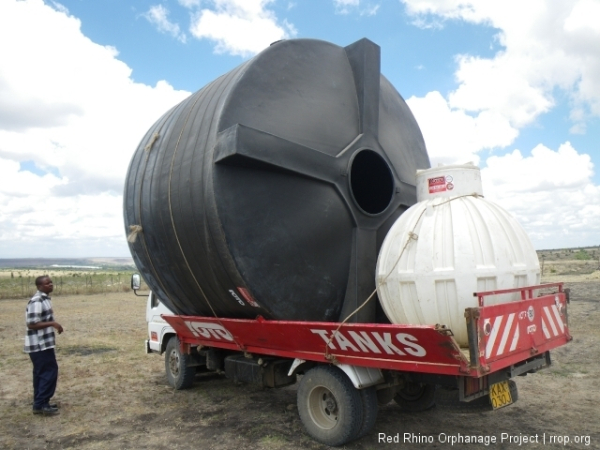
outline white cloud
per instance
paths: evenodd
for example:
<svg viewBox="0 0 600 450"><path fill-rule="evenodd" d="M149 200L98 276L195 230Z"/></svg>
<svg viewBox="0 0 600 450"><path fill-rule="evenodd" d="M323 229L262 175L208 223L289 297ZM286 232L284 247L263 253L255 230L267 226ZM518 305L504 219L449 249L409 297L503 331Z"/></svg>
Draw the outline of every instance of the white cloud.
<svg viewBox="0 0 600 450"><path fill-rule="evenodd" d="M484 185L484 195L514 214L527 231L536 248L559 248L600 244L600 187L593 184L592 179L594 168L589 155L578 153L568 141L554 151L540 144L532 150L531 156L524 157L520 151L516 150L504 156L493 156L487 159L487 166L482 171L482 178Z"/></svg>
<svg viewBox="0 0 600 450"><path fill-rule="evenodd" d="M187 96L187 92L176 91L165 81L158 82L154 87L136 83L131 78L131 69L116 58L116 49L93 43L81 33L79 20L71 16L62 8L54 9L40 0L13 1L0 1L0 42L12 42L17 44L0 46L0 201L0 257L15 256L43 256L42 249L69 256L77 253L110 255L111 251L126 252L121 213L123 183L131 155L147 130L163 112ZM20 162L33 161L36 166L49 172L43 176L20 170ZM64 246L69 236L91 244L81 250Z"/></svg>
<svg viewBox="0 0 600 450"><path fill-rule="evenodd" d="M201 2L201 0L178 0L178 3L182 6L186 8L191 9L200 6Z"/></svg>
<svg viewBox="0 0 600 450"><path fill-rule="evenodd" d="M356 12L362 16L371 16L376 15L379 9L380 5L367 2L363 0L333 0L336 12L336 13L341 14L349 14L353 12Z"/></svg>
<svg viewBox="0 0 600 450"><path fill-rule="evenodd" d="M402 0L408 11L422 23L431 17L433 21L446 20L461 20L498 28L497 41L503 47L493 58L465 55L458 56L458 69L456 76L460 87L447 97L451 107L474 112L492 110L504 116L513 126L520 127L530 124L540 115L550 110L555 104L554 96L557 88L570 95L574 114L570 115L575 123L574 132L582 132L587 117L600 115L600 59L598 55L598 44L600 37L600 0L568 0L557 2L507 0L499 3L481 0Z"/></svg>
<svg viewBox="0 0 600 450"><path fill-rule="evenodd" d="M160 32L169 34L183 43L187 42L185 34L181 32L179 25L171 22L168 17L169 13L168 9L161 5L154 5L143 15L151 24L155 25ZM196 2L189 1L180 1L184 6L188 7Z"/></svg>
<svg viewBox="0 0 600 450"><path fill-rule="evenodd" d="M4 242L3 247L11 247L10 241L15 240L15 245L20 245L19 241L30 241L41 237L62 239L91 236L105 238L115 238L115 230L122 228L121 201L120 197L109 193L104 193L91 196L77 195L66 198L55 197L52 193L54 188L68 183L68 179L57 177L51 174L39 176L27 171L20 171L18 162L0 158L0 197L3 207L0 213L0 240ZM114 222L116 218L120 223L107 228L106 223Z"/></svg>
<svg viewBox="0 0 600 450"><path fill-rule="evenodd" d="M464 110L452 109L448 103L438 91L428 93L424 98L410 97L407 102L417 121L424 137L432 165L443 164L462 164L470 161L478 164L480 159L478 152L484 149L490 149L500 146L507 146L514 140L518 132L503 116L492 111L483 111L475 115L469 115Z"/></svg>
<svg viewBox="0 0 600 450"><path fill-rule="evenodd" d="M497 29L496 41L502 48L489 58L465 54L456 56L457 68L455 75L458 87L445 97L438 92L431 92L421 98L412 97L407 100L423 132L433 165L473 161L483 166L484 193L516 216L525 227L537 248L550 248L600 244L600 186L593 183L594 167L590 155L580 153L567 141L555 151L541 144L532 149L530 155L514 150L502 156L481 157L482 150L494 150L511 147L521 128L534 124L537 118L553 109L563 96L568 96L572 124L570 133L585 134L587 121L594 116L600 116L600 56L598 44L600 40L600 0L566 0L561 2L508 0L501 2L482 0L402 0L418 26L441 27L449 20L460 20Z"/></svg>
<svg viewBox="0 0 600 450"><path fill-rule="evenodd" d="M579 189L590 183L594 168L589 155L578 153L568 141L560 146L558 150L554 151L541 144L535 147L531 152L531 156L524 157L518 149L503 156L492 156L487 159L487 169L489 173L489 181L507 195L513 195L521 193L544 191L550 189Z"/></svg>
<svg viewBox="0 0 600 450"><path fill-rule="evenodd" d="M334 5L336 9L336 12L340 14L349 14L351 10L351 9L358 8L359 4L360 4L360 0L334 0Z"/></svg>
<svg viewBox="0 0 600 450"><path fill-rule="evenodd" d="M198 11L193 14L190 31L197 39L207 39L215 42L215 52L220 53L228 53L233 55L250 56L261 51L275 41L295 36L297 32L293 25L284 20L283 23L279 23L274 13L266 7L274 0L212 0L213 9L205 8Z"/></svg>

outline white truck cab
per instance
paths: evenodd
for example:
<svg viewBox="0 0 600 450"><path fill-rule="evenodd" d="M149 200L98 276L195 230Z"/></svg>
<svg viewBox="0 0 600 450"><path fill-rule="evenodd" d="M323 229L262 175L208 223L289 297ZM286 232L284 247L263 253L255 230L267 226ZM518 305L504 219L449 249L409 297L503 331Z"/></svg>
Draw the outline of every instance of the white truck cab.
<svg viewBox="0 0 600 450"><path fill-rule="evenodd" d="M146 319L148 330L148 338L146 341L146 353L157 353L161 354L165 352L169 340L176 335L174 330L161 316L161 314L174 314L171 310L165 306L152 291L148 296L146 310Z"/></svg>
<svg viewBox="0 0 600 450"><path fill-rule="evenodd" d="M146 313L146 319L148 331L148 339L145 340L145 349L147 354L152 353L157 353L161 354L166 351L169 341L174 337L176 341L176 333L172 327L160 316L163 314L168 314L172 316L173 312L161 302L159 298L150 290L147 298ZM137 292L140 290L142 281L140 274L132 274L131 281L131 288L134 292L136 296L142 296Z"/></svg>
<svg viewBox="0 0 600 450"><path fill-rule="evenodd" d="M146 319L148 331L148 338L145 342L145 350L147 354L153 353L164 354L165 362L165 370L168 382L174 389L185 389L192 386L196 372L206 365L204 361L195 350L190 354L182 353L179 340L174 329L160 316L163 314L173 315L173 312L152 292L150 292L147 299L146 312ZM136 292L139 288L139 281L136 285L132 276L132 287Z"/></svg>
<svg viewBox="0 0 600 450"><path fill-rule="evenodd" d="M179 340L174 330L160 315L165 314L171 315L174 313L151 291L147 296L146 315L148 337L145 341L145 350L147 354L152 353L165 354L165 367L168 383L176 389L184 389L192 386L197 369L204 364L196 351L191 354L182 353ZM137 292L141 286L141 278L139 274L133 274L131 280L131 287L135 294L139 296Z"/></svg>

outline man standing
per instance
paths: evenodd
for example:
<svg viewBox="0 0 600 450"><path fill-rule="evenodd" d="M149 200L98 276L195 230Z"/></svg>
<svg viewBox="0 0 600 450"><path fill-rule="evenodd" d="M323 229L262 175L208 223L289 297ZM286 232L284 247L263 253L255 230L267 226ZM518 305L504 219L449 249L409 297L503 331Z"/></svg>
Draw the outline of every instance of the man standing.
<svg viewBox="0 0 600 450"><path fill-rule="evenodd" d="M63 327L58 323L54 321L51 299L49 295L53 290L53 283L49 276L45 275L36 278L36 286L38 290L28 303L26 310L26 318L27 332L24 350L30 357L33 364L33 377L34 399L33 414L54 415L59 414L57 405L48 403L54 394L58 377L58 366L55 355L55 337L54 328L59 334L63 332Z"/></svg>

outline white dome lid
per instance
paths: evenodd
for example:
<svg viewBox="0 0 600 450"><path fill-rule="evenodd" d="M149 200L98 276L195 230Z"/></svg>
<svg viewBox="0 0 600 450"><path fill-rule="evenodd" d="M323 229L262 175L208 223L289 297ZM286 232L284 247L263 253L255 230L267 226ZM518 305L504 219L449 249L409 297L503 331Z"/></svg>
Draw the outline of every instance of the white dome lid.
<svg viewBox="0 0 600 450"><path fill-rule="evenodd" d="M416 175L417 183L417 202L428 200L437 197L453 197L465 195L477 194L483 196L480 168L470 163L459 165L450 165L440 166L424 170L418 170Z"/></svg>

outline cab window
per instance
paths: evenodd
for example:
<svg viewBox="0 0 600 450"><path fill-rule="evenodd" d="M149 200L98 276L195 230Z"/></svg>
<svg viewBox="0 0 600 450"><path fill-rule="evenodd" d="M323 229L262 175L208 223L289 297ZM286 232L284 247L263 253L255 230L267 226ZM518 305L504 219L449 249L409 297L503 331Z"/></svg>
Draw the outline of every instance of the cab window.
<svg viewBox="0 0 600 450"><path fill-rule="evenodd" d="M160 301L158 297L152 291L151 296L151 306L152 308L156 308L160 303Z"/></svg>

